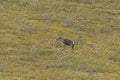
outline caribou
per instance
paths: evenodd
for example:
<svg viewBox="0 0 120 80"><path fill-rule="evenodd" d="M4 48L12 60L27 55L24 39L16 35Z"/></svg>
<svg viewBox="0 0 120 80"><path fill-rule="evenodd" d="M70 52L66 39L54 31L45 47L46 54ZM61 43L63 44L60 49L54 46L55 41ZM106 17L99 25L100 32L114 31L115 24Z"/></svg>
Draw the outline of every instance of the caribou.
<svg viewBox="0 0 120 80"><path fill-rule="evenodd" d="M62 51L67 47L65 46L70 46L72 50L72 52L73 54L75 42L69 39L61 37L60 35L56 40L57 41L61 41L64 45L64 47Z"/></svg>

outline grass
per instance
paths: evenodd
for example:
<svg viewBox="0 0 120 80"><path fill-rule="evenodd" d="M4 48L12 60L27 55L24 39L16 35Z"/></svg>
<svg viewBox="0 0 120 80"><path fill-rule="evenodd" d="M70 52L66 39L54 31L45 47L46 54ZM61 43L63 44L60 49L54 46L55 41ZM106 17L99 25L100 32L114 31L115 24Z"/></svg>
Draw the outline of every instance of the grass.
<svg viewBox="0 0 120 80"><path fill-rule="evenodd" d="M63 1L55 0L28 0L13 0L1 0L0 3L0 42L0 80L58 80L119 80L120 76L120 46L120 26L119 28L120 22L120 15L119 4L120 4L119 0L112 1L110 0L92 0L92 2L88 2L87 0L61 0ZM71 54L71 50L68 46L65 51L62 51L62 46L63 46L60 42L56 43L56 39L60 33L60 32L64 35L62 36L75 41L75 54Z"/></svg>

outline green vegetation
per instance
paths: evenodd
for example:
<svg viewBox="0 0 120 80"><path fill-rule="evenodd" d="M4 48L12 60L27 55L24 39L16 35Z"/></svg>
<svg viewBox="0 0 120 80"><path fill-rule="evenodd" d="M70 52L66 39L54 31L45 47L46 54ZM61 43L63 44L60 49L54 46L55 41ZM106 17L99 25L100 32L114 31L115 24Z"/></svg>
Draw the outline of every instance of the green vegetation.
<svg viewBox="0 0 120 80"><path fill-rule="evenodd" d="M0 80L119 80L120 78L120 8L120 0L0 0ZM61 51L62 49L62 45L60 42L56 43L56 39L61 31L64 37L72 39L76 42L74 55L71 52L71 50L68 46L65 51Z"/></svg>

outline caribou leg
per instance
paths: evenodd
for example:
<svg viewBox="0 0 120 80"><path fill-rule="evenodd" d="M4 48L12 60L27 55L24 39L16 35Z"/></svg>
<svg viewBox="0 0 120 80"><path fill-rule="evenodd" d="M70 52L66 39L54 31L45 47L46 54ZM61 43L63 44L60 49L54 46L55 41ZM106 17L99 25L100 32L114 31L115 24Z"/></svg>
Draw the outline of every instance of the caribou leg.
<svg viewBox="0 0 120 80"><path fill-rule="evenodd" d="M63 52L66 48L66 45L64 45L62 50Z"/></svg>
<svg viewBox="0 0 120 80"><path fill-rule="evenodd" d="M71 45L72 51L73 54L74 52L74 44Z"/></svg>

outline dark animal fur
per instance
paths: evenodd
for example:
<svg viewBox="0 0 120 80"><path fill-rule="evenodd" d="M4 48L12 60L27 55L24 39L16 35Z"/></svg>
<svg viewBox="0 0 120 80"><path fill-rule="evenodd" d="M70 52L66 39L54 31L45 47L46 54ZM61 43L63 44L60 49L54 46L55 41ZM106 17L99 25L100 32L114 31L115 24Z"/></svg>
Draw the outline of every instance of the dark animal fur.
<svg viewBox="0 0 120 80"><path fill-rule="evenodd" d="M63 42L64 46L70 46L72 48L72 52L74 49L74 44L75 46L74 41L71 40L66 38L60 37L56 40L59 41Z"/></svg>

